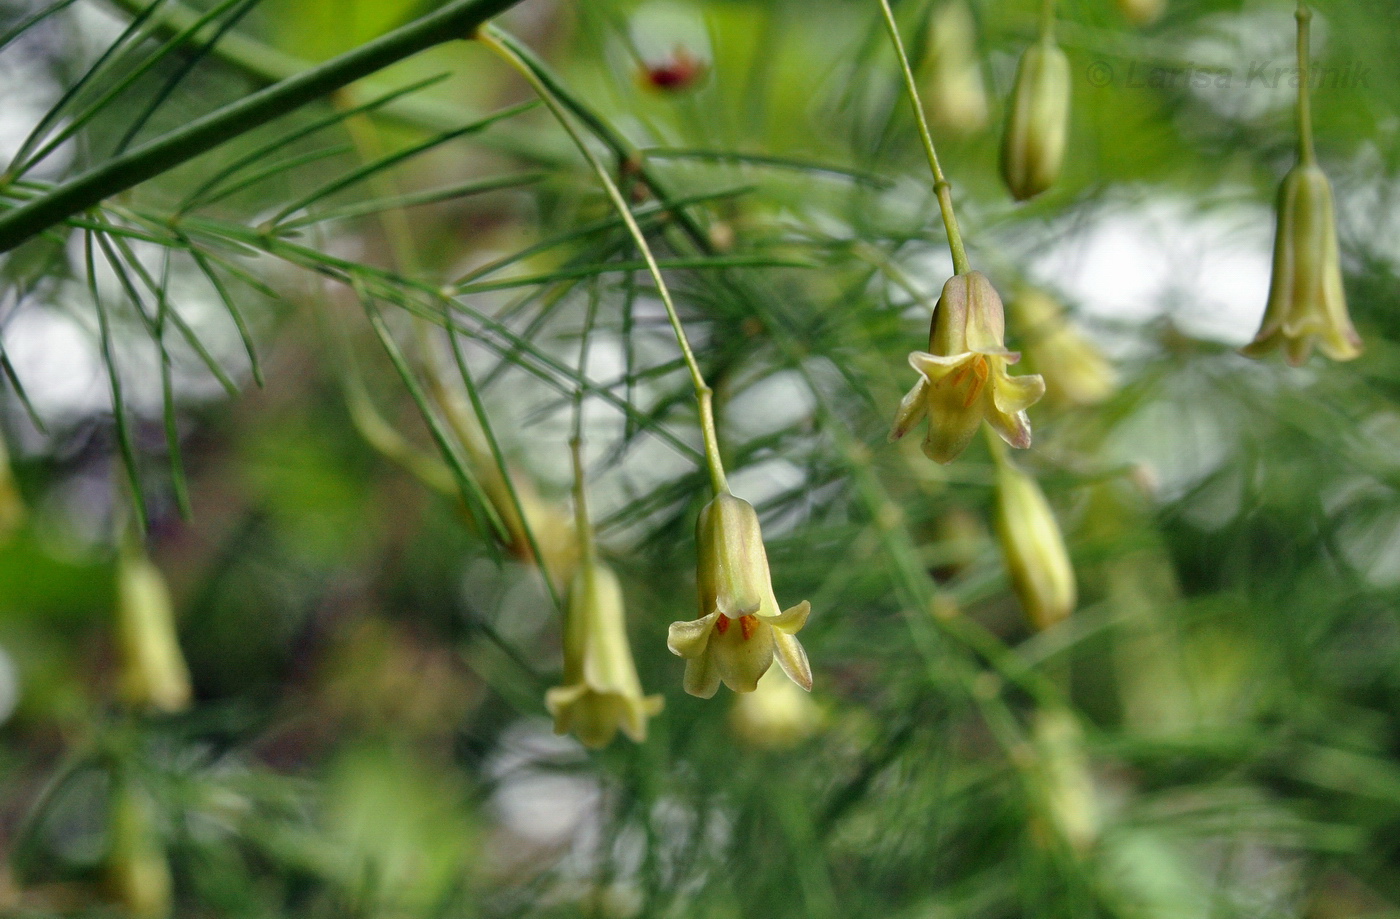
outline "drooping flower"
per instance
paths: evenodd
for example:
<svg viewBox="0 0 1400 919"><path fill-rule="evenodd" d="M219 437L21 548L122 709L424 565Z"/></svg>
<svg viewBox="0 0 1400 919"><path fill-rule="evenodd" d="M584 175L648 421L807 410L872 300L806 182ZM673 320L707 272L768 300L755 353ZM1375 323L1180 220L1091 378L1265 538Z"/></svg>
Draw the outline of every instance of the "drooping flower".
<svg viewBox="0 0 1400 919"><path fill-rule="evenodd" d="M1032 625L1040 631L1066 619L1077 602L1076 580L1062 533L1048 502L1035 479L1019 468L1008 457L997 461L995 525L1012 584Z"/></svg>
<svg viewBox="0 0 1400 919"><path fill-rule="evenodd" d="M1306 360L1315 342L1320 351L1332 360L1347 361L1360 355L1363 345L1349 318L1342 280L1332 192L1326 175L1315 163L1305 162L1294 167L1282 182L1277 205L1277 224L1270 293L1259 333L1241 352L1257 358L1282 345L1289 363L1297 366Z"/></svg>
<svg viewBox="0 0 1400 919"><path fill-rule="evenodd" d="M120 655L121 692L126 702L135 708L172 712L188 708L191 696L190 676L178 643L173 607L165 581L160 571L142 551L128 548L122 551L117 568L117 636Z"/></svg>
<svg viewBox="0 0 1400 919"><path fill-rule="evenodd" d="M753 692L776 658L786 676L804 689L811 690L812 676L807 656L795 635L804 626L811 609L807 600L783 612L779 609L772 585L758 517L751 504L726 492L718 495L701 511L697 524L698 567L697 574L701 619L671 624L667 644L673 653L687 660L684 682L686 692L702 698L712 698L721 682L737 693Z"/></svg>
<svg viewBox="0 0 1400 919"><path fill-rule="evenodd" d="M1010 376L1006 368L1021 356L1004 348L1004 306L989 280L979 271L954 276L945 285L932 317L929 352L912 352L908 362L922 376L899 406L889 439L898 440L927 415L929 424L923 452L939 463L949 463L964 451L984 419L1011 446L1024 449L1031 444L1031 427L1025 411L1045 394L1045 382L1039 375Z"/></svg>
<svg viewBox="0 0 1400 919"><path fill-rule="evenodd" d="M1046 379L1047 400L1067 405L1091 405L1101 402L1113 393L1117 384L1117 375L1113 366L1098 348L1065 316L1063 308L1048 294L1038 289L1026 288L1018 293L1009 306L1013 328L1021 341L1028 366Z"/></svg>
<svg viewBox="0 0 1400 919"><path fill-rule="evenodd" d="M619 728L636 743L646 740L646 719L659 713L664 700L659 696L644 696L627 639L622 591L614 572L598 561L589 561L582 564L574 577L568 598L564 645L564 684L546 691L546 706L553 717L556 734L574 733L585 746L601 749L613 740Z"/></svg>
<svg viewBox="0 0 1400 919"><path fill-rule="evenodd" d="M1067 140L1071 94L1070 65L1064 51L1047 35L1027 48L1020 59L1008 111L1001 158L1003 178L1014 198L1019 201L1035 197L1053 185L1061 172Z"/></svg>

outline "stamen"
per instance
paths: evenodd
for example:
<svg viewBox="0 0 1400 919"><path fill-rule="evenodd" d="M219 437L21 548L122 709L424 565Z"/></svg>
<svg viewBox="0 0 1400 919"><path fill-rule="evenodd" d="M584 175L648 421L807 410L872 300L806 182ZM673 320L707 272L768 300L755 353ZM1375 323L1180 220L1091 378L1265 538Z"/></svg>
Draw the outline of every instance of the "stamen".
<svg viewBox="0 0 1400 919"><path fill-rule="evenodd" d="M966 397L963 408L969 408L977 399L989 376L989 369L984 358L978 356L972 364L974 379Z"/></svg>
<svg viewBox="0 0 1400 919"><path fill-rule="evenodd" d="M739 619L743 639L747 640L752 637L759 625L757 617L753 615L745 615Z"/></svg>
<svg viewBox="0 0 1400 919"><path fill-rule="evenodd" d="M723 635L730 626L730 618L723 614L720 614L716 621L714 628L718 634Z"/></svg>

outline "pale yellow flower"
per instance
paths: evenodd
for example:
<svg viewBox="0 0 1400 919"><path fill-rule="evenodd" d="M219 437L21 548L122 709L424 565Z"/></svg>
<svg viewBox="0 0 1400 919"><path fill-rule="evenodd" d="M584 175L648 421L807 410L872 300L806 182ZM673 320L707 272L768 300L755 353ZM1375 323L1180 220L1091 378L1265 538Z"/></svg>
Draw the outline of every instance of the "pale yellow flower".
<svg viewBox="0 0 1400 919"><path fill-rule="evenodd" d="M939 463L949 463L964 451L985 419L1008 444L1021 449L1030 446L1032 434L1026 410L1043 396L1046 384L1040 375L1010 376L1006 368L1021 356L1004 348L1005 322L1002 302L986 276L976 271L952 277L945 285L933 315L928 352L913 352L908 362L922 377L899 406L889 439L898 440L927 415L929 424L923 452Z"/></svg>
<svg viewBox="0 0 1400 919"><path fill-rule="evenodd" d="M546 705L553 717L556 734L574 733L586 747L601 748L613 740L619 728L633 741L644 742L648 718L661 712L663 698L643 695L628 641L621 588L613 571L597 561L580 565L569 592L565 638L564 684L547 690Z"/></svg>
<svg viewBox="0 0 1400 919"><path fill-rule="evenodd" d="M1314 343L1324 355L1339 362L1359 357L1363 345L1349 318L1342 279L1332 192L1328 179L1317 165L1304 163L1291 170L1280 187L1271 285L1266 310L1257 337L1241 351L1256 358L1282 345L1290 364L1299 365L1307 359Z"/></svg>
<svg viewBox="0 0 1400 919"><path fill-rule="evenodd" d="M158 568L139 550L126 549L120 555L117 571L117 635L121 664L120 668L121 692L127 702L135 708L173 712L187 708L191 698L190 676L178 643L173 606L165 581Z"/></svg>
<svg viewBox="0 0 1400 919"><path fill-rule="evenodd" d="M751 504L726 492L717 496L701 512L697 523L698 577L701 619L671 624L668 639L669 650L687 661L684 683L686 692L702 698L712 698L721 682L736 692L753 692L775 659L790 679L805 690L812 688L812 675L806 653L794 635L805 625L811 606L805 601L783 612L779 609L773 589L758 517Z"/></svg>

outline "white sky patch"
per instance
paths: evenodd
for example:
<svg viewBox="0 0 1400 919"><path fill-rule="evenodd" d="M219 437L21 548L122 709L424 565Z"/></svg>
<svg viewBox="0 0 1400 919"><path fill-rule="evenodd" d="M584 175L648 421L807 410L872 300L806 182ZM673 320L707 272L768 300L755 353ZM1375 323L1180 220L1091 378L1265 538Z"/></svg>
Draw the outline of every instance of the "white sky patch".
<svg viewBox="0 0 1400 919"><path fill-rule="evenodd" d="M1187 203L1164 197L1124 206L1111 205L1060 241L1048 240L1028 262L1031 277L1047 279L1068 296L1086 318L1113 323L1144 323L1167 314L1185 333L1238 347L1251 339L1262 316L1269 284L1273 223L1269 208L1236 203L1204 213Z"/></svg>

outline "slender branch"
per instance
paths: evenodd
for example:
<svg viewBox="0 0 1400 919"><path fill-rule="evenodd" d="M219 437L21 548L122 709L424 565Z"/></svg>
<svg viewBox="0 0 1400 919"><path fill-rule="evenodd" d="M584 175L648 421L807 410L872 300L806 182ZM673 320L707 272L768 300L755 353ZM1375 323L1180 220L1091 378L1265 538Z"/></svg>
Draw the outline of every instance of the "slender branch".
<svg viewBox="0 0 1400 919"><path fill-rule="evenodd" d="M0 217L0 252L6 252L58 222L279 117L423 50L472 33L491 17L516 4L519 0L454 0L438 10L318 66L263 89L95 167L57 186L53 191Z"/></svg>
<svg viewBox="0 0 1400 919"><path fill-rule="evenodd" d="M692 350L667 285L656 260L624 197L605 166L574 125L553 93L538 76L533 68L506 43L498 30L488 26L480 31L478 38L506 61L523 76L549 108L591 165L638 248L656 285L681 350L696 393L707 464L715 494L728 492L713 414L713 392L706 382Z"/></svg>
<svg viewBox="0 0 1400 919"><path fill-rule="evenodd" d="M971 270L951 200L951 187L941 168L910 64L891 8L888 0L879 0L885 23L902 70L906 92L914 112L923 145L934 179L934 187L948 238L955 274L964 274Z"/></svg>
<svg viewBox="0 0 1400 919"><path fill-rule="evenodd" d="M1296 11L1297 27L1297 57L1299 73L1299 82L1297 104L1298 137L1300 161L1305 165L1316 164L1310 101L1310 25L1312 13L1306 3L1300 0Z"/></svg>
<svg viewBox="0 0 1400 919"><path fill-rule="evenodd" d="M1054 40L1056 16L1056 0L1042 0L1040 30L1040 41L1048 43Z"/></svg>

